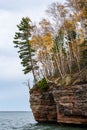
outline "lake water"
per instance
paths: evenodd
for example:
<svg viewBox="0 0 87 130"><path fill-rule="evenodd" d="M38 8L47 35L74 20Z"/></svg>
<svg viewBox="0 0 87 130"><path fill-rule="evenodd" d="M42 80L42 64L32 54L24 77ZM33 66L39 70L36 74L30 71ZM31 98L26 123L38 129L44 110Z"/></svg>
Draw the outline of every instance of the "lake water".
<svg viewBox="0 0 87 130"><path fill-rule="evenodd" d="M69 127L62 125L61 126L57 124L40 124L35 121L32 113L30 112L0 112L0 130L87 130L87 128L73 127Z"/></svg>

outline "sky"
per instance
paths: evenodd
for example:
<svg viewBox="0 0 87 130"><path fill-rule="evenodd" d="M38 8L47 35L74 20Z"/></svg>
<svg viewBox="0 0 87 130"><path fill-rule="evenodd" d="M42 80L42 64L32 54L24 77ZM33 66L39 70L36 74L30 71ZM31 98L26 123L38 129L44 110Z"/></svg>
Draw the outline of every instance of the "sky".
<svg viewBox="0 0 87 130"><path fill-rule="evenodd" d="M61 0L17 0L0 0L0 111L28 111L32 109L30 109L29 100L29 90L27 86L23 83L26 82L29 78L30 82L31 86L32 86L32 74L24 75L22 71L23 68L21 64L20 63L21 61L18 56L17 51L14 47L13 43L13 39L14 35L17 30L17 26L20 22L22 17L30 17L30 18L33 22L37 22L39 21L46 16L45 10L47 9L49 4L53 2L59 1Z"/></svg>

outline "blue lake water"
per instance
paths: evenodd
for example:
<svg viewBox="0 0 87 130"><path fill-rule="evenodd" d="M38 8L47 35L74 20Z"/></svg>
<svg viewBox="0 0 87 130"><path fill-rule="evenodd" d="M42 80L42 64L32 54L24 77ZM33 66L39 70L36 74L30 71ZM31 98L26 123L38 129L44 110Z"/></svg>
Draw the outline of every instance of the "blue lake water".
<svg viewBox="0 0 87 130"><path fill-rule="evenodd" d="M78 127L72 126L73 127L61 125L55 124L40 124L35 121L32 113L30 112L0 112L0 130L87 130L87 128Z"/></svg>

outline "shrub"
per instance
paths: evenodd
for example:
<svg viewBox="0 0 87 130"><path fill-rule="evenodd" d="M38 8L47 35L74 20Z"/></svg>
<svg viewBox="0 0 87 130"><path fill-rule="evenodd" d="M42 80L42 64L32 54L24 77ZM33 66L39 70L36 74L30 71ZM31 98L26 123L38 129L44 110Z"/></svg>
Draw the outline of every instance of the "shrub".
<svg viewBox="0 0 87 130"><path fill-rule="evenodd" d="M48 84L45 77L40 81L39 82L38 84L41 90L46 90L48 88Z"/></svg>

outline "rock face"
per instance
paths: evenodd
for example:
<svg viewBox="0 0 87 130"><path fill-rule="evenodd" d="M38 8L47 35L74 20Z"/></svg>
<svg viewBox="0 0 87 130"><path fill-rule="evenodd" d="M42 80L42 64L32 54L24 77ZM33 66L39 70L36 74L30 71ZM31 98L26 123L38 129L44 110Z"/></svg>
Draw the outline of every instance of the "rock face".
<svg viewBox="0 0 87 130"><path fill-rule="evenodd" d="M56 102L55 104L54 99L52 93L48 92L49 91L43 92L41 92L39 88L34 88L36 89L33 89L32 93L30 95L30 100L31 108L32 110L36 121L41 122L56 122L57 120L57 115L56 117L57 113L56 108Z"/></svg>
<svg viewBox="0 0 87 130"><path fill-rule="evenodd" d="M87 124L87 84L75 85L74 86L58 87L53 84L49 84L49 89L47 91L41 92L39 88L40 87L33 88L31 92L30 93L30 102L32 111L34 115L36 121L41 122L54 122L65 123L82 124ZM56 87L53 87L54 86Z"/></svg>
<svg viewBox="0 0 87 130"><path fill-rule="evenodd" d="M87 124L87 84L83 84L85 85L79 85L64 87L59 87L56 91L56 89L52 91L54 99L56 103L57 113L57 122L66 123L82 124Z"/></svg>

